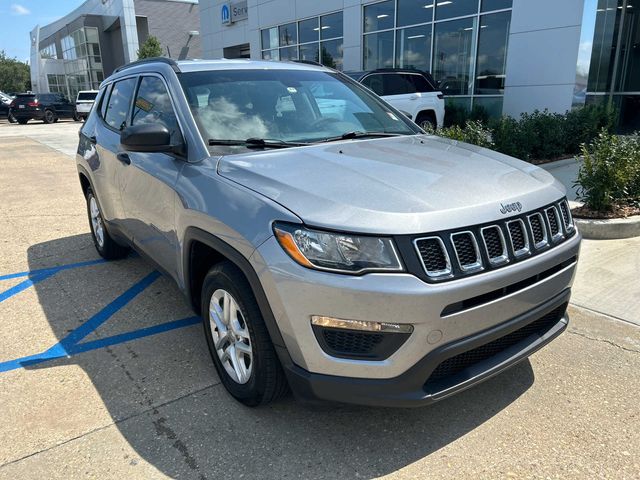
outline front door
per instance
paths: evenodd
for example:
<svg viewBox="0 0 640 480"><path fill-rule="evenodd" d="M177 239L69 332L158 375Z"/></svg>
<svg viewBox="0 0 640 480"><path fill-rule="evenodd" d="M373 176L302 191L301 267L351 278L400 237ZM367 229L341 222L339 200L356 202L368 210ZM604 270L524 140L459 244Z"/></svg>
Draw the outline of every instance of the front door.
<svg viewBox="0 0 640 480"><path fill-rule="evenodd" d="M135 246L148 255L161 267L174 277L177 273L177 251L178 241L176 237L175 216L175 208L176 194L174 188L184 161L177 155L166 153L130 152L120 152L120 157L126 157L127 161L119 171L119 182L127 225L132 230ZM179 144L183 142L182 137L165 82L158 76L142 76L134 101L131 124L160 123L167 127L171 133L172 144Z"/></svg>

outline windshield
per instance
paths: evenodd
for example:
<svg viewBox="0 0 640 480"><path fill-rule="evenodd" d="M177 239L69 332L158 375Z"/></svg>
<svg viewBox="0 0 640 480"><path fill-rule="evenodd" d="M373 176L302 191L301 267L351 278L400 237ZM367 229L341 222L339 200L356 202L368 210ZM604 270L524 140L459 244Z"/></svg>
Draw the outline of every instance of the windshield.
<svg viewBox="0 0 640 480"><path fill-rule="evenodd" d="M97 96L97 92L79 92L78 95L77 100L83 101L87 101L87 100L91 101L95 100L96 96Z"/></svg>
<svg viewBox="0 0 640 480"><path fill-rule="evenodd" d="M313 70L264 70L229 70L182 73L179 77L194 117L205 141L214 139L227 140L266 139L285 142L317 142L337 137L350 132L402 134L420 133L417 128L359 85L344 78L340 74Z"/></svg>

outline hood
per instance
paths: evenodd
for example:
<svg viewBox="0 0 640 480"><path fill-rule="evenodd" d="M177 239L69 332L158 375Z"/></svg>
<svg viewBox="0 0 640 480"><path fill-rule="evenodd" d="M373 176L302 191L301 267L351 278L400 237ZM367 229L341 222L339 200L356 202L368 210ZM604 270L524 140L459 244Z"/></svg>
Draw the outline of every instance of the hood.
<svg viewBox="0 0 640 480"><path fill-rule="evenodd" d="M451 229L487 222L519 213L501 213L502 205L519 203L525 212L555 201L564 195L564 188L554 177L538 167L486 149L433 136L419 135L362 140L353 140L294 148L254 152L225 156L219 160L218 171L220 175L255 191L277 202L294 213L308 225L355 232L386 234L408 234Z"/></svg>

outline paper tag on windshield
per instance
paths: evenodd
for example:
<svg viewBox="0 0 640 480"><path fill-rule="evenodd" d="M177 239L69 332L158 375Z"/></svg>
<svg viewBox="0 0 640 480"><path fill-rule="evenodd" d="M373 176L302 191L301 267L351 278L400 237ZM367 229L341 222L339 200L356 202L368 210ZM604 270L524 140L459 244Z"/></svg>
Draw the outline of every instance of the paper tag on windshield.
<svg viewBox="0 0 640 480"><path fill-rule="evenodd" d="M297 89L294 87L287 87L287 91L292 94L297 93Z"/></svg>

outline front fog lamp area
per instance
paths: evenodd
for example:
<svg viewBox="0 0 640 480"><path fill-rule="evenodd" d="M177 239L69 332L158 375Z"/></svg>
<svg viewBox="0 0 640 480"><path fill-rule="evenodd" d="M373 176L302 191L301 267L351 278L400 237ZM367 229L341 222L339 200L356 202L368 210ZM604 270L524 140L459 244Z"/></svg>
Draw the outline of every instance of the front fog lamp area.
<svg viewBox="0 0 640 480"><path fill-rule="evenodd" d="M283 249L299 264L309 268L345 273L356 274L372 271L402 271L403 268L393 243L391 239L312 230L298 225L276 224L274 228L275 235Z"/></svg>
<svg viewBox="0 0 640 480"><path fill-rule="evenodd" d="M364 331L369 332L392 333L411 333L413 330L413 326L409 324L402 324L382 322L340 319L326 316L314 316L310 317L312 325L330 328Z"/></svg>

